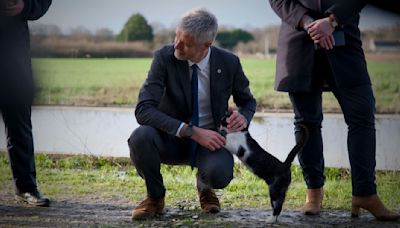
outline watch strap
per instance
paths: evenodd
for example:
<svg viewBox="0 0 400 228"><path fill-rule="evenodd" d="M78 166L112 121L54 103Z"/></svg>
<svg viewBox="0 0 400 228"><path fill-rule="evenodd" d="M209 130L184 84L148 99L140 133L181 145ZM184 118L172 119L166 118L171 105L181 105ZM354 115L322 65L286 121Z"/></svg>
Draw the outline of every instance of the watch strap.
<svg viewBox="0 0 400 228"><path fill-rule="evenodd" d="M332 27L334 28L338 27L338 22L336 18L333 14L330 14L329 16L329 20Z"/></svg>
<svg viewBox="0 0 400 228"><path fill-rule="evenodd" d="M193 126L194 125L190 124L188 125L184 128L183 137L186 138L190 138L192 136L193 132Z"/></svg>

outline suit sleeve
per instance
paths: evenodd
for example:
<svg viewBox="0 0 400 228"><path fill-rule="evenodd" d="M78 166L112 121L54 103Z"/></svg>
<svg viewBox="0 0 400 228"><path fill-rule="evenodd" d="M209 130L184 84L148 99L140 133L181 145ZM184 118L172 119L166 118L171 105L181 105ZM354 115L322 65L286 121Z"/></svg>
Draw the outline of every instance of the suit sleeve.
<svg viewBox="0 0 400 228"><path fill-rule="evenodd" d="M334 14L337 20L340 24L344 24L347 20L355 15L359 14L364 6L367 4L367 0L350 0L352 1L346 0L339 0L325 11L324 13L325 15Z"/></svg>
<svg viewBox="0 0 400 228"><path fill-rule="evenodd" d="M302 18L305 14L307 14L309 10L296 0L269 0L271 7L275 12L282 20L284 22L288 24L295 29L299 30L303 30L302 29L299 25Z"/></svg>
<svg viewBox="0 0 400 228"><path fill-rule="evenodd" d="M232 94L234 102L239 109L238 111L245 117L249 124L253 117L256 110L256 101L253 96L250 90L249 86L249 82L243 71L242 67L238 58L236 58L236 63L237 69L235 74L233 86L233 90Z"/></svg>
<svg viewBox="0 0 400 228"><path fill-rule="evenodd" d="M138 123L142 125L147 125L163 131L169 133L167 134L175 135L182 121L175 119L160 111L158 108L165 89L165 82L167 77L167 73L166 68L161 56L160 51L155 53L155 54L148 76L139 93L139 97L137 105L135 111L135 115Z"/></svg>
<svg viewBox="0 0 400 228"><path fill-rule="evenodd" d="M52 2L52 0L24 0L24 8L21 14L22 14L22 17L27 20L36 20L43 16L46 13L50 6Z"/></svg>

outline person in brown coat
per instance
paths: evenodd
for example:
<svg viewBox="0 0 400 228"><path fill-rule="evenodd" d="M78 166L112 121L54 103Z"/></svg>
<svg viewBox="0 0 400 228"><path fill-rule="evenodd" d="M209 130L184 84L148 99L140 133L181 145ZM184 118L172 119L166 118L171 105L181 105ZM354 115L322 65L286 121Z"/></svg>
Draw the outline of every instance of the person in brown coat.
<svg viewBox="0 0 400 228"><path fill-rule="evenodd" d="M288 92L295 115L295 129L300 124L306 125L310 132L310 137L302 152L298 155L307 187L306 203L303 209L305 214L314 215L320 212L323 198L324 172L323 146L321 132L321 124L323 119L322 104L322 94L324 90L332 91L339 103L343 113L345 121L348 126L348 148L352 177L352 216L358 217L360 207L368 210L379 220L398 220L400 216L392 212L385 207L377 195L375 179L375 154L376 146L375 123L375 101L360 38L359 21L359 13L366 4L366 0L270 0L271 7L282 20L278 42L275 90Z"/></svg>

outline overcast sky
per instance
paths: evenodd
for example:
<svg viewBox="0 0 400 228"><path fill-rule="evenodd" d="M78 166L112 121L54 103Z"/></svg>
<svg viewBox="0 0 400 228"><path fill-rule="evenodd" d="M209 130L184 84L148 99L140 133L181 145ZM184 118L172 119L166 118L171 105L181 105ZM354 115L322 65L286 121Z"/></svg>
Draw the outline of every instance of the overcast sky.
<svg viewBox="0 0 400 228"><path fill-rule="evenodd" d="M219 20L219 24L244 29L262 27L280 24L280 20L271 9L268 0L161 0L53 0L53 3L46 15L38 21L33 23L50 24L59 26L63 32L68 32L75 27L82 26L92 31L103 28L110 28L115 34L119 33L127 19L134 13L141 13L147 20L150 24L160 24L167 28L172 28L183 13L195 7L202 7L206 8L215 14ZM363 11L361 15L362 20L360 25L362 28L392 25L396 23L400 23L400 16L377 9L373 7L367 6Z"/></svg>

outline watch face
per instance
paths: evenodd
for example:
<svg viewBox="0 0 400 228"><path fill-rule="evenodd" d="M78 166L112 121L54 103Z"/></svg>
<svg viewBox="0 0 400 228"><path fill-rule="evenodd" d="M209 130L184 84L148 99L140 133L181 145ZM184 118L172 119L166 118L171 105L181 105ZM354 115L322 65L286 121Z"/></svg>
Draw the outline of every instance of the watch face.
<svg viewBox="0 0 400 228"><path fill-rule="evenodd" d="M185 130L184 135L184 137L186 137L190 138L191 137L193 133L193 129L192 126L188 126Z"/></svg>
<svg viewBox="0 0 400 228"><path fill-rule="evenodd" d="M335 20L337 19L333 19L332 21L331 19L331 23L332 27L336 28L338 25L337 21Z"/></svg>

